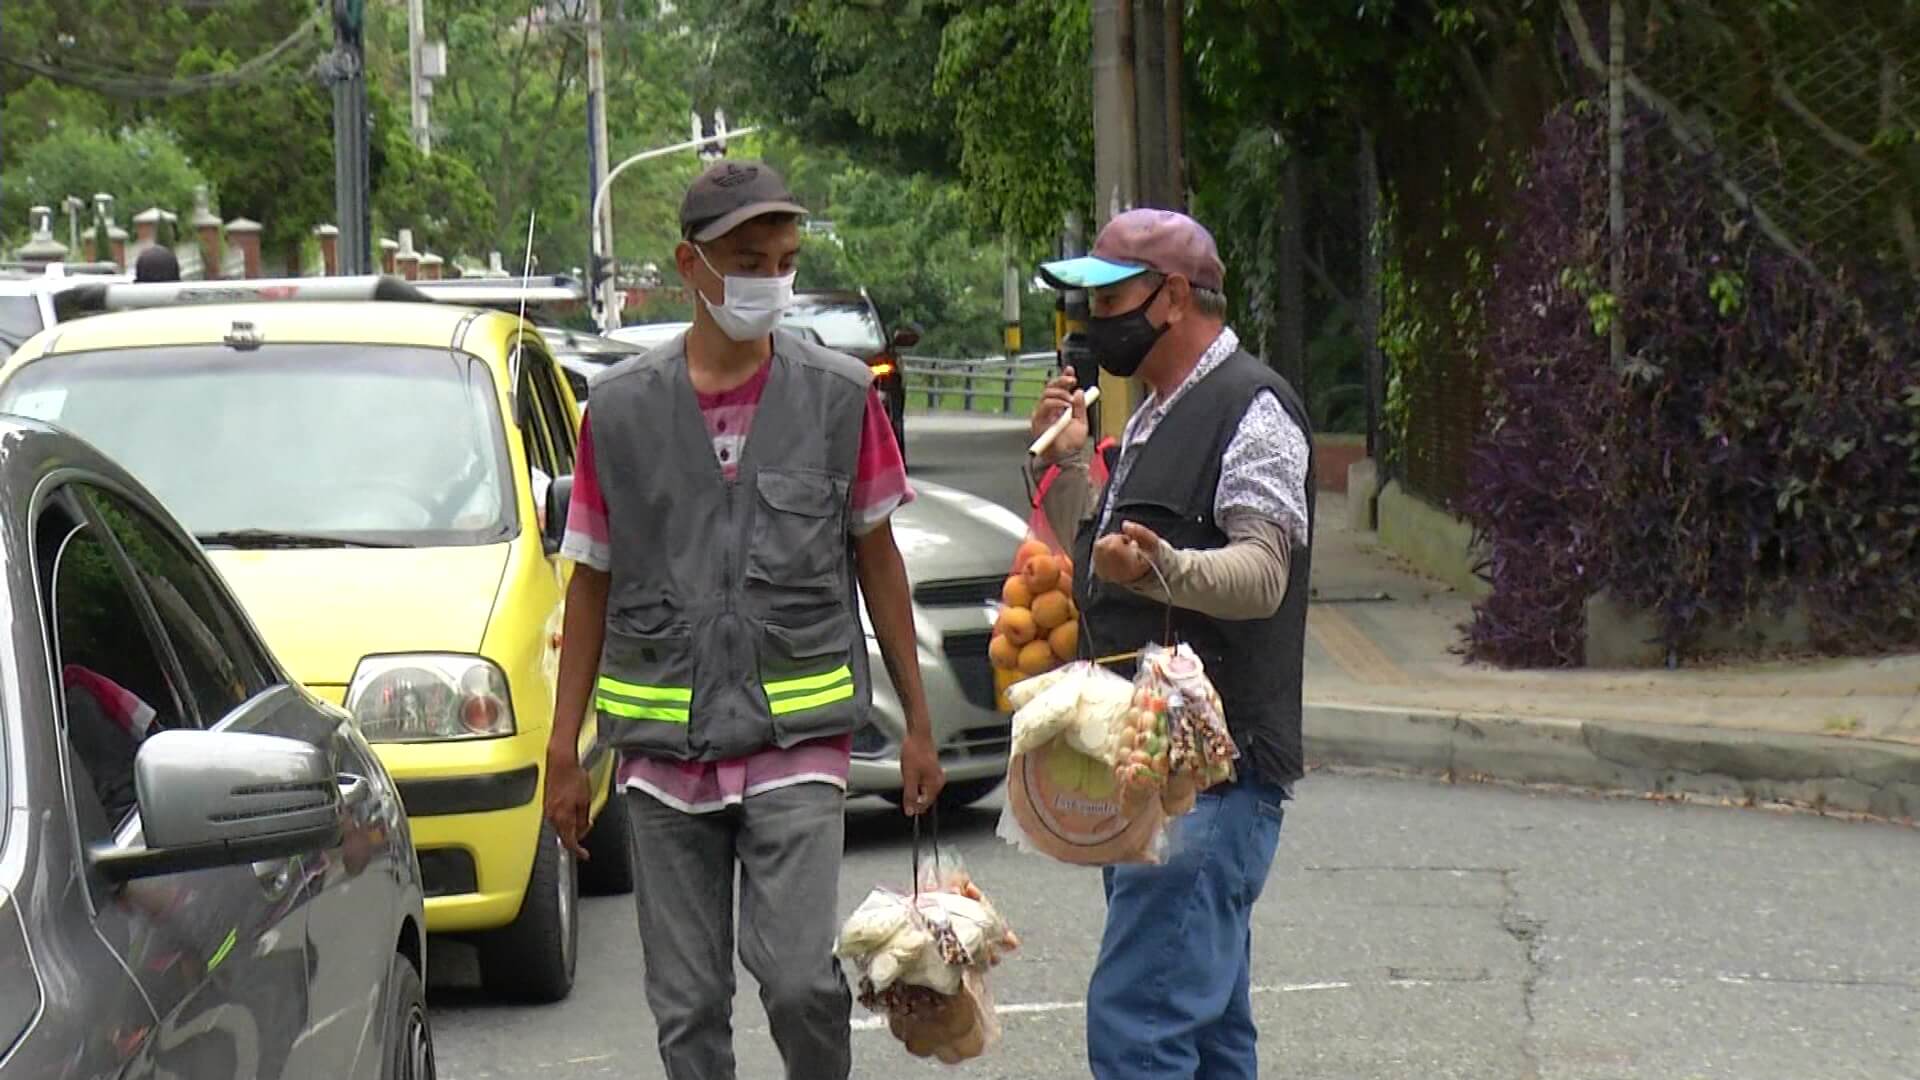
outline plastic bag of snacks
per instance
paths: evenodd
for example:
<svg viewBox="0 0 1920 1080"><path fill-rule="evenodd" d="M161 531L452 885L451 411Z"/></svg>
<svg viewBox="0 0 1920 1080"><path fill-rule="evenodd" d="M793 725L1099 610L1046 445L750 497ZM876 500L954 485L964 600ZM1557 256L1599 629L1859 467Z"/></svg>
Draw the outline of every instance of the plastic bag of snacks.
<svg viewBox="0 0 1920 1080"><path fill-rule="evenodd" d="M1023 850L1083 866L1160 861L1166 816L1157 801L1146 797L1146 788L1128 786L1135 688L1128 680L1090 662L1076 662L1056 671L1021 682L1008 692L1015 709L1006 801L997 834Z"/></svg>
<svg viewBox="0 0 1920 1080"><path fill-rule="evenodd" d="M1170 648L1152 644L1142 651L1134 684L1134 695L1121 744L1128 754L1119 779L1131 789L1160 794L1164 812L1175 816L1191 810L1197 793L1232 778L1238 751L1227 725L1221 701L1198 656L1185 644Z"/></svg>
<svg viewBox="0 0 1920 1080"><path fill-rule="evenodd" d="M934 854L916 868L917 888L908 895L877 887L844 923L835 953L856 969L859 1000L865 1008L887 1016L890 1031L912 1054L954 1064L979 1056L998 1042L1001 1031L984 976L1006 954L1018 948L1019 940L955 856Z"/></svg>

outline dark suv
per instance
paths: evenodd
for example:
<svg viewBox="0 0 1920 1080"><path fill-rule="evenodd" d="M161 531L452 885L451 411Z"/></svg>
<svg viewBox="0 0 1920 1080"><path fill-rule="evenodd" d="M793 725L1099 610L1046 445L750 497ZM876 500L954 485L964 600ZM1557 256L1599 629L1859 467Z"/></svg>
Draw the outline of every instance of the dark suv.
<svg viewBox="0 0 1920 1080"><path fill-rule="evenodd" d="M886 404L903 457L906 449L904 427L905 395L901 351L917 344L921 337L917 326L902 327L889 334L874 304L864 289L856 291L798 291L783 321L790 328L811 328L826 346L866 362L874 372L875 384Z"/></svg>

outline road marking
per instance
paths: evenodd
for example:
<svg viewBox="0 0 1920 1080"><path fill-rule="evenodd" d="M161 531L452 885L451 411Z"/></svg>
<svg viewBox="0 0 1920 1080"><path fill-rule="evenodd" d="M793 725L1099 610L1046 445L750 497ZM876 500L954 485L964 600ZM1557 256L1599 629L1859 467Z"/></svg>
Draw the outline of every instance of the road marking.
<svg viewBox="0 0 1920 1080"><path fill-rule="evenodd" d="M1044 1014L1085 1010L1085 1001L1055 1001L1050 1002L1016 1003L998 1005L996 1011L999 1016ZM1258 985L1251 987L1250 993L1255 996L1286 993L1297 993L1349 989L1353 984L1346 982L1316 982L1294 984ZM854 1019L851 1028L856 1032L886 1030L886 1018L875 1016Z"/></svg>

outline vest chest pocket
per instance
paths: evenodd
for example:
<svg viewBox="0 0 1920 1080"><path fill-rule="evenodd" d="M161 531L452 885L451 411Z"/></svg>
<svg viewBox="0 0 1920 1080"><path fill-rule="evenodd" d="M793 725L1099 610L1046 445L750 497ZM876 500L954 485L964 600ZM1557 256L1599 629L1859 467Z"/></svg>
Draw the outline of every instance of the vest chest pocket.
<svg viewBox="0 0 1920 1080"><path fill-rule="evenodd" d="M756 475L757 506L746 570L747 579L782 588L815 590L836 588L840 582L846 556L846 521L849 480L820 470L762 469Z"/></svg>

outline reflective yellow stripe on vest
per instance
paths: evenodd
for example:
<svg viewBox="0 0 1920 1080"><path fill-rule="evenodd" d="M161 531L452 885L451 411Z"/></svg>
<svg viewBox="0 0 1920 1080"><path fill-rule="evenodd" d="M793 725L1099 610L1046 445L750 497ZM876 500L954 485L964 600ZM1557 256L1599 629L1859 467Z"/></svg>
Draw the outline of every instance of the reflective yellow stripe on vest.
<svg viewBox="0 0 1920 1080"><path fill-rule="evenodd" d="M853 699L855 691L853 674L849 666L843 665L836 669L819 675L767 682L764 686L773 716L780 716L822 707Z"/></svg>
<svg viewBox="0 0 1920 1080"><path fill-rule="evenodd" d="M595 703L597 708L610 715L628 719L653 720L684 724L690 722L691 689L651 686L629 683L603 675L597 681Z"/></svg>

